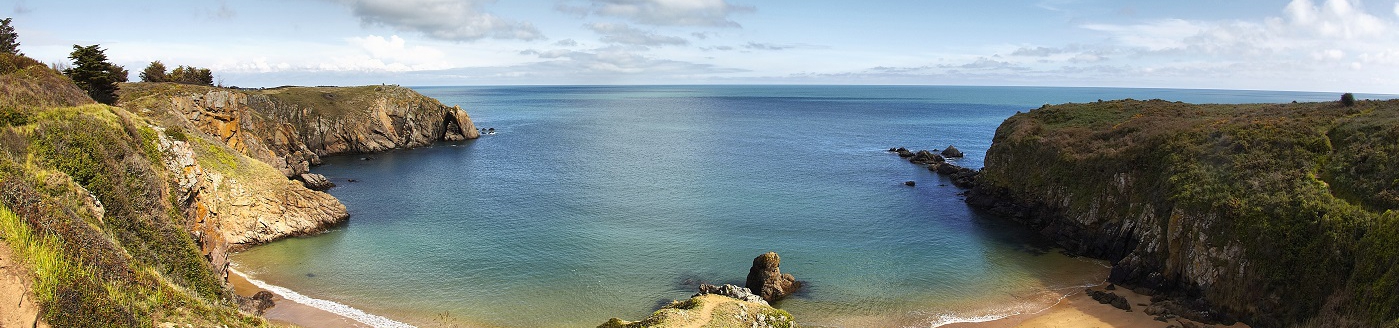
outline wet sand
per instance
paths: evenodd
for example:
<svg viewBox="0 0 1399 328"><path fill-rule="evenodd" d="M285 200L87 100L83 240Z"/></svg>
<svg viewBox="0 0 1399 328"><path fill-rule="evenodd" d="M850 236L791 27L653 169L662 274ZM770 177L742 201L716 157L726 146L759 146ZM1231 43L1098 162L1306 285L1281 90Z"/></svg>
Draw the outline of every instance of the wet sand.
<svg viewBox="0 0 1399 328"><path fill-rule="evenodd" d="M1081 290L1067 297L1056 305L1038 313L1019 315L997 320L975 323L958 323L941 326L947 328L1119 328L1139 327L1160 328L1171 326L1179 327L1184 326L1181 321L1190 321L1180 318L1167 320L1167 322L1155 321L1154 317L1143 312L1145 305L1150 303L1150 297L1122 288L1110 291L1126 298L1131 306L1132 313L1096 301ZM1250 327L1241 322L1231 326L1213 325L1213 327L1244 328ZM1103 291L1106 285L1098 285L1090 289ZM1206 325L1192 322L1200 328Z"/></svg>
<svg viewBox="0 0 1399 328"><path fill-rule="evenodd" d="M285 299L282 295L274 293L274 307L267 310L263 316L269 321L278 325L286 325L310 328L361 327L372 327L353 319L310 306ZM250 282L239 272L230 270L229 281L238 295L247 297L251 296L259 291L263 290Z"/></svg>

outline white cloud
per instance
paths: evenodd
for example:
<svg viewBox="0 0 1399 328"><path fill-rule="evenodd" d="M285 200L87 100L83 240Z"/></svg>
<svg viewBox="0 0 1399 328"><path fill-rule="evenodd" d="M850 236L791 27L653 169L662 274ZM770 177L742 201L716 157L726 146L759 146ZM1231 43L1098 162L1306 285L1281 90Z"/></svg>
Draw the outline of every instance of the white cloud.
<svg viewBox="0 0 1399 328"><path fill-rule="evenodd" d="M740 25L729 18L730 14L755 11L753 7L729 4L726 0L587 0L581 5L571 1L558 4L558 8L563 11L584 15L594 15L623 18L639 24L661 26L697 26L720 27L740 27Z"/></svg>
<svg viewBox="0 0 1399 328"><path fill-rule="evenodd" d="M655 33L634 28L626 24L620 23L594 23L592 24L586 24L585 27L601 35L602 35L601 42L611 43L644 46L688 45L689 41L683 38L671 36L660 35Z"/></svg>
<svg viewBox="0 0 1399 328"><path fill-rule="evenodd" d="M545 39L542 33L529 22L518 22L499 17L483 11L482 5L492 1L486 0L335 0L340 3L350 7L363 24L381 25L401 30L420 32L432 38L453 41L471 41L485 38L531 40Z"/></svg>

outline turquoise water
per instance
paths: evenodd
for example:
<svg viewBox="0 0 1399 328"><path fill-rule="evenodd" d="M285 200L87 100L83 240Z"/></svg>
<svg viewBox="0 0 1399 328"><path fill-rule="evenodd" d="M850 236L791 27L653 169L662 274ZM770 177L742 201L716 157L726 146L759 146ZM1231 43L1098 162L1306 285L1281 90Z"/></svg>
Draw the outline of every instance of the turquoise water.
<svg viewBox="0 0 1399 328"><path fill-rule="evenodd" d="M1108 272L1103 263L1062 255L1016 225L971 211L947 180L884 151L890 147L932 149L955 145L969 155L956 163L979 168L996 126L1008 116L1043 104L1125 98L1235 103L1333 100L1339 95L1252 91L1075 88L880 86L641 86L559 87L430 87L416 90L470 112L478 127L494 127L498 133L476 140L374 154L332 157L314 169L340 186L329 191L348 205L351 221L323 235L278 241L233 256L238 268L259 280L412 324L523 327L592 327L611 317L639 320L665 301L690 297L699 282L742 284L752 258L770 250L782 254L782 269L808 284L798 294L777 304L807 326L931 326L951 321L982 320L1045 308L1076 287L1101 282Z"/></svg>

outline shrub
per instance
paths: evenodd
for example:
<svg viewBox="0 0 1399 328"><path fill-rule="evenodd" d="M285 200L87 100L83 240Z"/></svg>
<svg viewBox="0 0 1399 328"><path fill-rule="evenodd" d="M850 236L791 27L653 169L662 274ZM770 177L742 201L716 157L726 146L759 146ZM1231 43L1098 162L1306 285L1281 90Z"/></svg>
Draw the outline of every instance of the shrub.
<svg viewBox="0 0 1399 328"><path fill-rule="evenodd" d="M1353 94L1351 93L1346 93L1341 96L1341 101L1343 105L1347 107L1354 106L1355 104L1355 99Z"/></svg>

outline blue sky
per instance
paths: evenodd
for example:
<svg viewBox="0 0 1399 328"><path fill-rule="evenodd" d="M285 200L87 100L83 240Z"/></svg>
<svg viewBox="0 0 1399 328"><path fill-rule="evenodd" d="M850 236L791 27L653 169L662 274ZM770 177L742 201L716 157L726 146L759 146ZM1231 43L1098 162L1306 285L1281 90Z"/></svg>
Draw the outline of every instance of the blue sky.
<svg viewBox="0 0 1399 328"><path fill-rule="evenodd" d="M23 52L44 62L66 62L73 45L102 44L111 60L136 73L151 61L212 68L222 84L239 86L392 84L413 85L624 84L891 84L1086 86L1245 89L1399 93L1399 4L1396 0L1158 1L1043 0L1039 1L546 0L530 1L442 0L168 0L133 1L2 0L0 16L13 17Z"/></svg>

